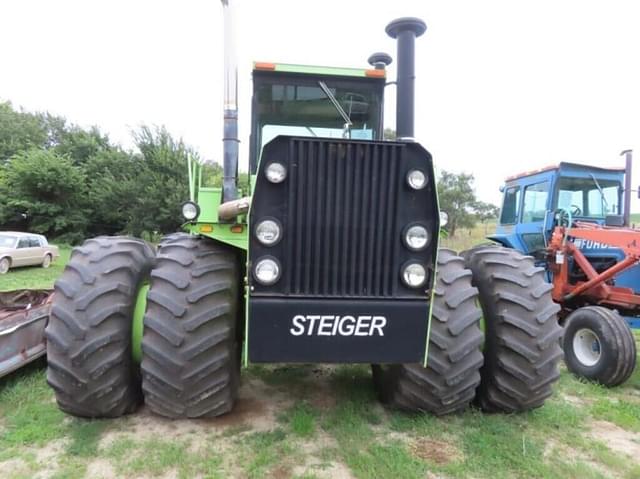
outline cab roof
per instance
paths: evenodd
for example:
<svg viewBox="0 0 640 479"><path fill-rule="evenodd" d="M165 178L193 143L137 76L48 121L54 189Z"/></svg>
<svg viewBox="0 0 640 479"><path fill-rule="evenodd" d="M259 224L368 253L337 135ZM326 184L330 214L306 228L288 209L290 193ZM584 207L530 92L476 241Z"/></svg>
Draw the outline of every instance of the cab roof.
<svg viewBox="0 0 640 479"><path fill-rule="evenodd" d="M269 71L285 73L293 73L317 75L324 75L382 79L386 79L386 70L382 69L368 69L356 68L334 67L276 63L266 62L254 62L253 67L253 71Z"/></svg>
<svg viewBox="0 0 640 479"><path fill-rule="evenodd" d="M567 162L561 162L561 163L534 170L531 170L507 177L506 180L508 182L550 171L560 171L564 173L579 173L610 174L619 175L625 173L625 168L623 167L606 168L582 164Z"/></svg>

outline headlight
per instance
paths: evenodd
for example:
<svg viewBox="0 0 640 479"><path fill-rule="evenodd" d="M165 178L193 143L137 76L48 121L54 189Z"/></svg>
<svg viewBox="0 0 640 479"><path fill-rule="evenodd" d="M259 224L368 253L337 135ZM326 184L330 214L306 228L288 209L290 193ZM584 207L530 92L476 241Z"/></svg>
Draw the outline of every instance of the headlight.
<svg viewBox="0 0 640 479"><path fill-rule="evenodd" d="M440 222L440 227L443 227L447 225L448 223L449 217L447 213L443 211L442 210L439 214Z"/></svg>
<svg viewBox="0 0 640 479"><path fill-rule="evenodd" d="M275 244L280 240L281 236L281 230L280 226L276 221L272 220L264 220L259 222L255 230L256 237L263 245L267 246L271 246Z"/></svg>
<svg viewBox="0 0 640 479"><path fill-rule="evenodd" d="M256 264L254 270L254 276L258 282L264 285L271 285L278 281L280 274L280 267L278 263L275 259L269 258L265 258L259 260Z"/></svg>
<svg viewBox="0 0 640 479"><path fill-rule="evenodd" d="M423 171L417 169L413 169L408 172L407 177L407 183L412 189L417 190L423 189L426 185L427 179Z"/></svg>
<svg viewBox="0 0 640 479"><path fill-rule="evenodd" d="M272 162L266 167L265 171L265 175L270 182L275 183L280 183L285 180L287 174L287 170L283 164L276 162Z"/></svg>
<svg viewBox="0 0 640 479"><path fill-rule="evenodd" d="M181 208L183 217L188 221L192 221L196 219L200 214L200 210L199 206L195 203L190 201L188 201L183 204Z"/></svg>
<svg viewBox="0 0 640 479"><path fill-rule="evenodd" d="M418 263L411 263L404 267L402 274L402 278L405 284L410 287L415 288L421 287L425 283L426 279L426 272L425 267Z"/></svg>
<svg viewBox="0 0 640 479"><path fill-rule="evenodd" d="M429 240L429 236L426 228L420 225L414 225L407 228L404 239L405 239L405 245L410 249L416 251L424 249L427 244Z"/></svg>

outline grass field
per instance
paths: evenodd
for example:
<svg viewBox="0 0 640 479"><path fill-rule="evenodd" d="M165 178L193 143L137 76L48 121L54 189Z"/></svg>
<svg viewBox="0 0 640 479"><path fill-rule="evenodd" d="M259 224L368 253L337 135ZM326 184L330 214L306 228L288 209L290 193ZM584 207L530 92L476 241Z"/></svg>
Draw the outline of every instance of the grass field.
<svg viewBox="0 0 640 479"><path fill-rule="evenodd" d="M564 371L554 395L543 408L521 415L488 415L471 408L463 414L440 418L423 415L414 416L385 409L375 399L368 366L321 367L317 366L253 366L244 371L239 403L233 413L214 420L169 421L154 416L144 409L118 420L82 420L66 416L58 410L45 379L44 360L0 380L0 477L9 478L219 477L276 478L446 478L450 477L497 478L640 478L640 370L624 386L609 390L577 380ZM70 253L66 249L62 261L49 270L30 269L12 272L0 279L0 289L50 286ZM469 247L484 235L483 227L445 241L445 245L459 249Z"/></svg>

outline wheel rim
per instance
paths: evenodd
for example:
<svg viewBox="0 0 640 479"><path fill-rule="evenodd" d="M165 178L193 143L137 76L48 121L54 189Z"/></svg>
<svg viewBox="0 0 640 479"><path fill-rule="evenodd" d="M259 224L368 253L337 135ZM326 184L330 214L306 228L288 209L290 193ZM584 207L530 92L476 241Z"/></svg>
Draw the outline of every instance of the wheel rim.
<svg viewBox="0 0 640 479"><path fill-rule="evenodd" d="M46 255L43 261L43 265L41 265L45 268L48 268L50 266L51 260L50 256Z"/></svg>
<svg viewBox="0 0 640 479"><path fill-rule="evenodd" d="M0 274L4 274L8 272L9 268L9 264L8 260L4 259L2 260L0 260Z"/></svg>
<svg viewBox="0 0 640 479"><path fill-rule="evenodd" d="M573 338L573 349L576 357L583 365L591 367L598 363L602 354L600 341L598 337L591 329L583 328L576 332Z"/></svg>

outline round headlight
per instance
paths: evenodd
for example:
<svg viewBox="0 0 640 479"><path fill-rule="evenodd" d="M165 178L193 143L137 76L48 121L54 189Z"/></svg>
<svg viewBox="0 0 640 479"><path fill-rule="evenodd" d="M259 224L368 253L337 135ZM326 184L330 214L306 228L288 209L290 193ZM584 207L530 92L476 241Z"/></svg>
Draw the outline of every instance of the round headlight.
<svg viewBox="0 0 640 479"><path fill-rule="evenodd" d="M423 189L426 185L427 179L423 171L417 169L413 169L408 172L407 177L407 183L412 189L417 190Z"/></svg>
<svg viewBox="0 0 640 479"><path fill-rule="evenodd" d="M280 163L276 162L272 162L266 167L265 171L265 175L270 182L275 183L280 183L285 180L287 171L284 165Z"/></svg>
<svg viewBox="0 0 640 479"><path fill-rule="evenodd" d="M271 285L277 282L280 276L280 267L278 263L275 259L265 258L258 261L254 269L254 275L257 281L264 285Z"/></svg>
<svg viewBox="0 0 640 479"><path fill-rule="evenodd" d="M447 213L443 211L442 210L439 214L440 223L440 227L445 227L448 223L449 217Z"/></svg>
<svg viewBox="0 0 640 479"><path fill-rule="evenodd" d="M280 240L281 236L281 229L279 225L276 221L272 220L264 220L259 222L256 228L255 233L257 238L262 244L267 246L271 246L275 244Z"/></svg>
<svg viewBox="0 0 640 479"><path fill-rule="evenodd" d="M183 204L181 210L182 208L182 214L184 218L188 221L193 221L198 217L200 213L200 209L198 205L194 202L188 201Z"/></svg>
<svg viewBox="0 0 640 479"><path fill-rule="evenodd" d="M408 248L415 251L422 250L427 244L429 240L429 236L427 230L423 226L419 225L414 225L409 227L406 231L405 236L405 243Z"/></svg>
<svg viewBox="0 0 640 479"><path fill-rule="evenodd" d="M425 283L426 279L426 270L421 264L417 263L409 263L404 269L402 273L402 277L405 284L410 287L415 288L421 287Z"/></svg>

